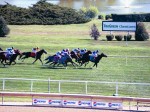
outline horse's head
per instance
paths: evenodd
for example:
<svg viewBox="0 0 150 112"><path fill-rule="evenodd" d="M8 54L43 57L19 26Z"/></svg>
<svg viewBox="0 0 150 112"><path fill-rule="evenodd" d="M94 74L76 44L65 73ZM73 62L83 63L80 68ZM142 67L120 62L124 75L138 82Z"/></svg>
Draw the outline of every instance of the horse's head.
<svg viewBox="0 0 150 112"><path fill-rule="evenodd" d="M2 47L1 49L0 47L0 51L3 51Z"/></svg>
<svg viewBox="0 0 150 112"><path fill-rule="evenodd" d="M100 56L102 57L106 57L108 56L103 53L101 53Z"/></svg>
<svg viewBox="0 0 150 112"><path fill-rule="evenodd" d="M20 50L19 49L15 49L14 52L19 55L21 54Z"/></svg>
<svg viewBox="0 0 150 112"><path fill-rule="evenodd" d="M42 49L41 52L47 54L46 50Z"/></svg>
<svg viewBox="0 0 150 112"><path fill-rule="evenodd" d="M89 50L85 53L89 54L92 54L92 51Z"/></svg>

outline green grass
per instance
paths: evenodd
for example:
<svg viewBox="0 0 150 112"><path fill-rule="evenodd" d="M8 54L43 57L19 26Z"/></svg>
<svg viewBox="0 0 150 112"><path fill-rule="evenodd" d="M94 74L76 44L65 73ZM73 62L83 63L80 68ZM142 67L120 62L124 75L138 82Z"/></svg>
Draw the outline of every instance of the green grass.
<svg viewBox="0 0 150 112"><path fill-rule="evenodd" d="M102 32L102 34L98 41L91 39L89 35L90 27L95 22L101 32L101 21L99 20L94 20L90 22L85 24L61 25L47 25L43 26L35 25L21 25L23 26L11 25L9 26L11 31L7 38L0 38L0 46L4 49L12 46L21 50L22 51L31 51L32 48L37 46L45 49L48 53L47 55L43 55L42 59L46 58L47 56L52 55L58 51L62 50L63 48L67 48L71 49L76 48L86 48L92 50L96 50L98 49L108 55L135 56L150 56L150 41L139 42L135 41L129 41L127 47L125 41L119 42L115 40L110 42L106 41L105 36L107 32ZM31 58L27 59L22 63L19 59L16 65L8 66L5 69L0 63L0 78L17 78L40 79L46 79L50 78L52 80L77 80L92 81L127 82L150 83L150 58L128 58L126 63L126 58L119 58L110 57L106 58L103 58L99 64L97 69L93 67L91 70L92 63L89 63L86 68L82 67L78 67L76 70L74 67L70 66L66 69L61 67L57 69L53 69L48 66L42 66L40 62L36 62L33 66L31 63L35 60ZM129 86L119 85L119 95L124 96L133 96L150 97L150 87L139 86ZM89 84L88 89L88 93L91 94L112 95L115 91L115 85L107 84L101 85ZM30 91L30 82L12 81L6 81L6 91ZM62 86L61 93L85 93L84 88L84 84L71 83L69 87L66 83L62 83L61 88ZM47 86L47 82L34 82L33 87L33 92L48 92ZM51 92L58 92L58 83L51 82ZM2 81L0 81L0 89L2 92ZM146 26L146 28L149 28L149 22ZM116 33L122 33L121 31Z"/></svg>

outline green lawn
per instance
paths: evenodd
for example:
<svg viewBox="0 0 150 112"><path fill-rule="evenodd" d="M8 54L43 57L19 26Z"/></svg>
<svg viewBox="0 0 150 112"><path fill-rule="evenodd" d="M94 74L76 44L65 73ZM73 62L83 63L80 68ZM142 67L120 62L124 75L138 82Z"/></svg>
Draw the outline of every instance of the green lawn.
<svg viewBox="0 0 150 112"><path fill-rule="evenodd" d="M46 79L50 78L52 80L77 80L92 81L125 82L150 83L150 58L128 58L126 64L126 59L124 58L109 57L113 55L126 56L150 56L150 41L138 42L133 40L128 42L128 46L126 46L126 42L124 41L119 42L114 39L114 40L110 42L106 41L105 35L110 32L101 32L101 20L94 20L90 22L85 24L61 25L47 25L43 26L35 25L12 25L8 27L12 30L11 31L7 38L0 38L0 47L5 49L12 46L21 50L22 51L31 51L32 48L37 46L45 49L48 53L47 55L43 55L42 59L46 58L47 56L52 55L58 51L62 50L63 48L67 48L71 49L76 48L86 48L92 50L98 50L107 54L108 58L103 58L99 64L98 68L91 68L92 63L88 64L86 68L84 67L78 67L77 69L71 66L68 67L68 69L61 67L57 69L53 69L48 66L42 66L40 62L36 62L33 66L31 63L35 60L33 59L27 59L22 63L19 59L16 65L8 66L4 69L2 65L0 65L0 78L17 78L40 79ZM124 96L135 96L150 97L150 87L140 86L129 86L119 85L119 95ZM91 83L88 87L88 93L91 94L112 95L115 91L115 86L110 84L100 84L96 85ZM5 86L6 91L20 91L24 90L26 91L30 91L30 82L23 82L25 83L15 81L13 82L7 81ZM61 93L84 93L84 84L77 83L73 83L69 84L70 86L63 82ZM90 28L93 23L96 23L101 33L101 37L96 41L90 38L89 34ZM33 91L40 92L47 92L47 82L35 82L34 85ZM58 92L58 83L53 82L51 85L51 92ZM150 23L146 24L146 28L149 29ZM2 80L0 86L2 92ZM124 33L122 32L116 32L119 33Z"/></svg>

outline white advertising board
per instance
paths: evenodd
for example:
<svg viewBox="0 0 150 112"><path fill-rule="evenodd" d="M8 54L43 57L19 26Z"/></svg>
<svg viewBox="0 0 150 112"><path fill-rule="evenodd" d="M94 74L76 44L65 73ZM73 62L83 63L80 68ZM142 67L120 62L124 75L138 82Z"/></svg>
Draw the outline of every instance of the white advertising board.
<svg viewBox="0 0 150 112"><path fill-rule="evenodd" d="M121 109L123 107L122 104L122 103L108 102L98 102L94 101L96 102L92 102L92 108L108 108L113 109L111 108L117 109Z"/></svg>
<svg viewBox="0 0 150 112"><path fill-rule="evenodd" d="M91 101L78 101L78 106L81 107L91 107Z"/></svg>
<svg viewBox="0 0 150 112"><path fill-rule="evenodd" d="M92 107L95 108L107 108L108 107L108 103L104 102L98 102L94 101L96 102L92 102Z"/></svg>
<svg viewBox="0 0 150 112"><path fill-rule="evenodd" d="M45 99L33 99L32 102L33 105L48 105L49 104L49 100Z"/></svg>
<svg viewBox="0 0 150 112"><path fill-rule="evenodd" d="M67 100L63 100L63 106L78 106L78 101Z"/></svg>
<svg viewBox="0 0 150 112"><path fill-rule="evenodd" d="M76 100L56 100L52 99L54 100L48 99L32 99L32 104L35 105L44 105L53 106L57 106L72 107L83 107L98 108L105 108L110 109L108 108L113 109L121 109L123 107L122 104L123 103L112 102L108 102L92 101L84 101L80 100L74 101Z"/></svg>
<svg viewBox="0 0 150 112"><path fill-rule="evenodd" d="M137 23L135 22L119 22L107 21L103 21L102 24L102 31L136 31L136 27Z"/></svg>
<svg viewBox="0 0 150 112"><path fill-rule="evenodd" d="M56 106L61 106L61 100L49 100L49 105Z"/></svg>
<svg viewBox="0 0 150 112"><path fill-rule="evenodd" d="M123 107L122 104L123 103L108 103L108 107L111 108L119 109Z"/></svg>

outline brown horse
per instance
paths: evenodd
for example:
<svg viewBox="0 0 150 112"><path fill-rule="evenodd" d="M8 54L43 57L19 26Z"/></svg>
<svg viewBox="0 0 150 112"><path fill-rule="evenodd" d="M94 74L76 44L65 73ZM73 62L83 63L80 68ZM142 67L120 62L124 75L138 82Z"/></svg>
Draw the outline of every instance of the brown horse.
<svg viewBox="0 0 150 112"><path fill-rule="evenodd" d="M17 49L13 51L16 53L14 54L12 54L9 59L5 56L5 52L0 52L0 58L1 62L5 67L6 63L7 65L11 65L13 61L15 65L16 63L16 61L15 61L17 57L17 56L21 54L19 50ZM6 62L8 59L9 62L8 63ZM5 60L5 64L4 62Z"/></svg>
<svg viewBox="0 0 150 112"><path fill-rule="evenodd" d="M42 64L43 66L43 63L41 59L41 57L43 53L47 54L47 52L43 49L39 51L38 51L34 57L32 54L32 52L23 52L19 59L23 60L30 57L35 58L35 61L31 64L34 64L37 60L41 60L40 61ZM23 57L22 58L22 56L23 56Z"/></svg>
<svg viewBox="0 0 150 112"><path fill-rule="evenodd" d="M93 60L90 59L90 56L84 57L82 58L81 63L81 67L84 63L86 67L86 65L87 65L89 61L93 62L94 63L93 68L95 65L97 69L97 67L99 62L102 58L102 57L106 57L108 56L103 53L102 53L99 55Z"/></svg>

